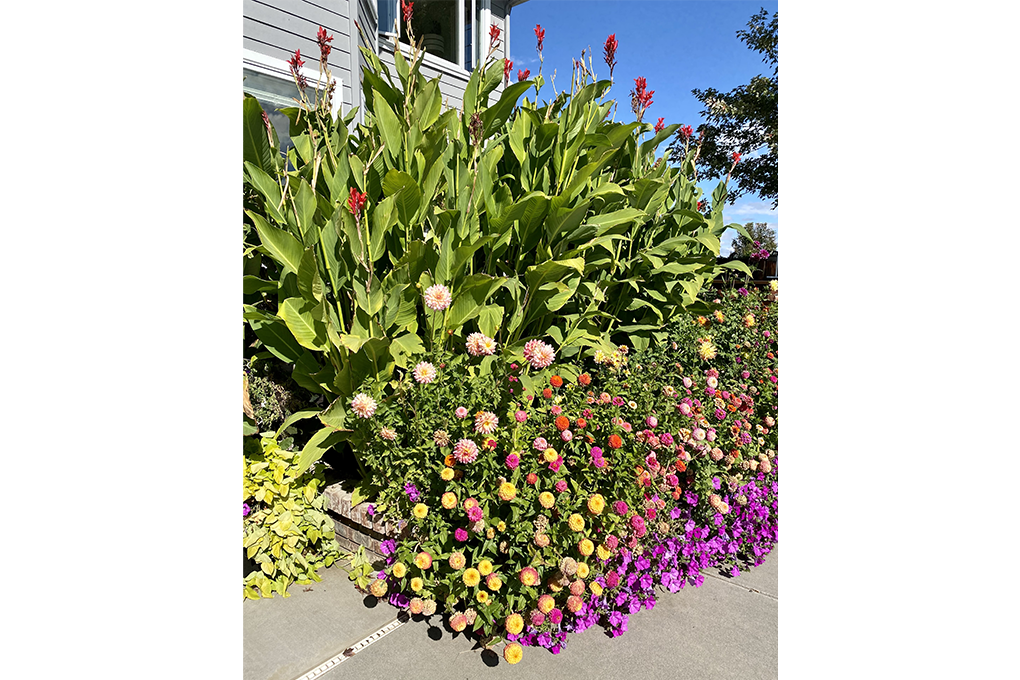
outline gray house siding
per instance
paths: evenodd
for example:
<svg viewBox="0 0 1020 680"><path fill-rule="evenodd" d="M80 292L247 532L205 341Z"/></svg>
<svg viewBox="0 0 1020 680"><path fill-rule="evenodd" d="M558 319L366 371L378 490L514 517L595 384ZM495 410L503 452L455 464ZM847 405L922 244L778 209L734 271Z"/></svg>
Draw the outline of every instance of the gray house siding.
<svg viewBox="0 0 1020 680"><path fill-rule="evenodd" d="M299 48L306 68L317 69L319 65L319 50L315 40L317 30L321 26L334 37L329 62L331 70L342 83L342 99L344 111L349 110L355 100L353 86L358 74L352 67L352 34L353 24L350 11L350 0L320 0L321 5L307 0L243 0L243 48L286 62Z"/></svg>

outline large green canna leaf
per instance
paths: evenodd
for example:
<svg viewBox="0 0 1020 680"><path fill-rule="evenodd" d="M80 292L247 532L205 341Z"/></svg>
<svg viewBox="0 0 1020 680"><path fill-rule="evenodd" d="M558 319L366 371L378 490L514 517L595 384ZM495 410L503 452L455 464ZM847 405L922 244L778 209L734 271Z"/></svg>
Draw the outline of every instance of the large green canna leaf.
<svg viewBox="0 0 1020 680"><path fill-rule="evenodd" d="M494 105L483 111L480 115L483 124L484 130L491 134L499 130L503 125L515 107L520 96L533 85L527 81L521 81L504 89L499 99Z"/></svg>
<svg viewBox="0 0 1020 680"><path fill-rule="evenodd" d="M302 240L305 246L313 246L318 237L318 232L313 223L313 219L317 206L315 194L310 185L303 179L299 179L297 189L294 193L294 215L296 224L292 225L291 232L302 235Z"/></svg>
<svg viewBox="0 0 1020 680"><path fill-rule="evenodd" d="M275 260L283 266L294 272L298 271L304 250L300 242L291 234L273 226L260 215L250 210L246 212L253 221L260 238L264 250Z"/></svg>
<svg viewBox="0 0 1020 680"><path fill-rule="evenodd" d="M243 151L243 159L268 174L275 174L278 154L274 149L279 149L279 141L271 125L267 131L263 114L263 110L257 99L249 94L245 94L244 99L243 128L244 132ZM271 141L270 134L273 136Z"/></svg>
<svg viewBox="0 0 1020 680"><path fill-rule="evenodd" d="M314 304L302 298L288 298L280 305L279 315L284 321L296 340L303 346L312 350L323 351L327 348L328 342L325 324L322 318L324 314L323 303Z"/></svg>
<svg viewBox="0 0 1020 680"><path fill-rule="evenodd" d="M331 427L327 426L319 430L311 437L302 450L295 463L295 469L293 473L295 477L307 470L310 465L320 459L324 453L338 443L349 437L350 431L339 431Z"/></svg>
<svg viewBox="0 0 1020 680"><path fill-rule="evenodd" d="M414 362L413 357L424 354L426 350L419 336L414 333L406 333L393 339L390 345L390 350L394 358L396 365L403 369L408 370Z"/></svg>
<svg viewBox="0 0 1020 680"><path fill-rule="evenodd" d="M285 363L293 363L307 370L314 371L320 367L307 350L302 347L297 341L283 320L277 317L260 313L252 307L245 306L246 313L245 317L253 331L268 351Z"/></svg>
<svg viewBox="0 0 1020 680"><path fill-rule="evenodd" d="M314 304L321 300L323 296L323 286L313 248L309 248L304 251L297 273L297 285L302 297Z"/></svg>
<svg viewBox="0 0 1020 680"><path fill-rule="evenodd" d="M383 183L383 191L387 198L393 199L396 210L396 216L400 223L405 229L409 227L421 204L422 193L414 179L406 173L393 169L386 174Z"/></svg>
<svg viewBox="0 0 1020 680"><path fill-rule="evenodd" d="M269 215L279 224L286 224L286 219L281 211L282 199L282 190L279 184L274 178L258 167L245 160L244 165L246 174L250 183L262 196Z"/></svg>
<svg viewBox="0 0 1020 680"><path fill-rule="evenodd" d="M379 125L379 130L385 147L385 151L395 163L400 157L402 147L401 122L385 99L380 99L376 102L376 114Z"/></svg>

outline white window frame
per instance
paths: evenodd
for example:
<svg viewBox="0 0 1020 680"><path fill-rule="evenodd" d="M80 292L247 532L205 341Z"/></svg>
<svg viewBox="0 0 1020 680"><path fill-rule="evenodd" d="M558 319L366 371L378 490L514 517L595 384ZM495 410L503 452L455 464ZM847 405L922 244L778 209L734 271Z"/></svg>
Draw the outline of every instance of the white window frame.
<svg viewBox="0 0 1020 680"><path fill-rule="evenodd" d="M491 0L471 0L471 12L473 19L471 24L472 36L472 63L466 64L464 58L465 44L464 44L466 20L464 12L464 0L454 0L457 13L457 49L457 61L451 61L428 53L424 53L424 63L438 70L458 76L471 72L484 54L479 55L480 26L485 21L491 22ZM378 25L378 34L394 43L399 43L401 51L410 51L410 44L402 42L400 33L395 33L389 28ZM400 0L375 0L379 2L395 2L398 18L400 15ZM378 3L376 6L378 18Z"/></svg>
<svg viewBox="0 0 1020 680"><path fill-rule="evenodd" d="M243 49L243 68L290 83L295 82L288 61L271 57L248 49ZM318 68L313 69L303 65L298 71L307 79L310 86L323 91L327 88L328 83L324 80L320 80L320 74ZM336 85L332 103L331 114L335 121L340 114L343 100L342 79L334 76L332 80Z"/></svg>

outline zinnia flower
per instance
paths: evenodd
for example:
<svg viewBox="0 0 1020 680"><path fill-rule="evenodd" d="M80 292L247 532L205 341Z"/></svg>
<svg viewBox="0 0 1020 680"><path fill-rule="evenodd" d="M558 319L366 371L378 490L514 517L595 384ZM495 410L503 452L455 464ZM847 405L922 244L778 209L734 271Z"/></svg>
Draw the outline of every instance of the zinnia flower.
<svg viewBox="0 0 1020 680"><path fill-rule="evenodd" d="M590 512L595 515L601 514L605 507L605 502L604 497L600 494L594 494L587 500L587 507Z"/></svg>
<svg viewBox="0 0 1020 680"><path fill-rule="evenodd" d="M606 545L602 544L596 547L596 554L599 559L604 561L609 559L611 555L611 551Z"/></svg>
<svg viewBox="0 0 1020 680"><path fill-rule="evenodd" d="M582 386L586 386L590 385L592 378L588 373L583 373L578 377L578 381Z"/></svg>
<svg viewBox="0 0 1020 680"><path fill-rule="evenodd" d="M582 608L584 603L582 598L576 595L572 595L567 598L567 609L573 613L579 612Z"/></svg>
<svg viewBox="0 0 1020 680"><path fill-rule="evenodd" d="M565 430L560 433L561 438L564 442L568 442L572 440L573 436L572 432L569 430Z"/></svg>
<svg viewBox="0 0 1020 680"><path fill-rule="evenodd" d="M512 501L516 496L516 488L511 482L505 482L500 485L498 493L499 498L504 501Z"/></svg>
<svg viewBox="0 0 1020 680"><path fill-rule="evenodd" d="M457 418L462 419L466 418L468 414L468 410L462 406L455 409L455 414Z"/></svg>
<svg viewBox="0 0 1020 680"><path fill-rule="evenodd" d="M441 479L444 481L450 481L454 478L456 473L452 468L448 467L444 467L440 474Z"/></svg>
<svg viewBox="0 0 1020 680"><path fill-rule="evenodd" d="M422 551L416 555L414 562L418 568L424 571L428 569L432 566L432 557L430 553L426 551Z"/></svg>
<svg viewBox="0 0 1020 680"><path fill-rule="evenodd" d="M352 400L351 407L355 414L362 418L367 419L372 417L375 413L377 405L374 399L363 393L358 393Z"/></svg>
<svg viewBox="0 0 1020 680"><path fill-rule="evenodd" d="M466 464L474 462L477 458L478 454L478 447L473 441L466 439L460 439L453 448L453 456L461 463Z"/></svg>
<svg viewBox="0 0 1020 680"><path fill-rule="evenodd" d="M434 441L436 445L442 448L448 446L450 442L449 434L444 430L436 430L433 436Z"/></svg>
<svg viewBox="0 0 1020 680"><path fill-rule="evenodd" d="M437 372L433 364L426 362L419 362L413 370L414 379L420 384L430 384L437 378Z"/></svg>
<svg viewBox="0 0 1020 680"><path fill-rule="evenodd" d="M519 663L523 657L523 648L518 642L512 642L507 644L504 649L503 656L504 660L511 665Z"/></svg>
<svg viewBox="0 0 1020 680"><path fill-rule="evenodd" d="M432 285L425 291L424 300L427 307L435 311L441 311L447 309L450 305L452 301L452 296L449 290L445 285L439 284Z"/></svg>
<svg viewBox="0 0 1020 680"><path fill-rule="evenodd" d="M461 613L457 613L450 618L449 622L452 629L457 632L461 632L468 626L467 617Z"/></svg>
<svg viewBox="0 0 1020 680"><path fill-rule="evenodd" d="M412 598L409 604L409 610L412 615L418 615L423 613L424 609L424 602L420 597Z"/></svg>
<svg viewBox="0 0 1020 680"><path fill-rule="evenodd" d="M555 606L555 599L550 595L544 594L539 597L537 604L538 609L544 614L548 614Z"/></svg>
<svg viewBox="0 0 1020 680"><path fill-rule="evenodd" d="M526 343L523 351L524 359L535 369L540 369L548 367L555 359L554 347L534 338Z"/></svg>
<svg viewBox="0 0 1020 680"><path fill-rule="evenodd" d="M549 536L544 533L537 533L534 538L534 542L536 546L540 548L544 548L548 546L550 542Z"/></svg>
<svg viewBox="0 0 1020 680"><path fill-rule="evenodd" d="M450 567L455 570L459 570L465 567L466 563L465 555L461 551L457 551L452 553L448 561Z"/></svg>
<svg viewBox="0 0 1020 680"><path fill-rule="evenodd" d="M421 519L427 516L428 512L428 507L423 503L419 503L414 506L413 510L413 514L416 518Z"/></svg>
<svg viewBox="0 0 1020 680"><path fill-rule="evenodd" d="M622 447L622 440L619 435L611 434L608 439L608 443L609 447L614 449L618 449Z"/></svg>
<svg viewBox="0 0 1020 680"><path fill-rule="evenodd" d="M590 573L590 567L586 562L582 562L577 565L577 569L576 573L579 578L584 579L588 577Z"/></svg>
<svg viewBox="0 0 1020 680"><path fill-rule="evenodd" d="M375 579L370 586L370 593L377 598L382 598L386 594L388 587L386 581L382 579Z"/></svg>
<svg viewBox="0 0 1020 680"><path fill-rule="evenodd" d="M540 582L540 576L536 569L530 566L522 568L519 574L519 578L522 584L526 586L537 586Z"/></svg>
<svg viewBox="0 0 1020 680"><path fill-rule="evenodd" d="M555 375L550 378L550 384L554 387L558 388L563 386L563 381L562 377L558 375Z"/></svg>
<svg viewBox="0 0 1020 680"><path fill-rule="evenodd" d="M586 557L591 555L594 551L595 547L592 541L587 538L583 538L578 544L578 549L581 555Z"/></svg>
<svg viewBox="0 0 1020 680"><path fill-rule="evenodd" d="M628 504L624 501L620 500L614 503L614 510L618 515L622 516L626 516L629 510Z"/></svg>
<svg viewBox="0 0 1020 680"><path fill-rule="evenodd" d="M515 453L509 453L505 460L505 463L509 469L513 470L519 466L520 460L519 456Z"/></svg>
<svg viewBox="0 0 1020 680"><path fill-rule="evenodd" d="M445 492L441 498L441 502L442 506L446 509L451 509L455 508L458 504L458 499L456 495L452 492Z"/></svg>
<svg viewBox="0 0 1020 680"><path fill-rule="evenodd" d="M397 434L395 430L391 428L387 427L383 427L380 431L380 436L385 440L389 441L393 441L397 439Z"/></svg>
<svg viewBox="0 0 1020 680"><path fill-rule="evenodd" d="M470 568L464 571L462 578L464 584L470 587L476 586L480 583L481 577L480 572L474 568Z"/></svg>
<svg viewBox="0 0 1020 680"><path fill-rule="evenodd" d="M469 535L466 529L460 527L455 530L454 534L455 538L458 542L464 542L468 540Z"/></svg>
<svg viewBox="0 0 1020 680"><path fill-rule="evenodd" d="M585 523L584 518L580 514L574 513L569 516L568 520L568 524L571 530L576 532L580 532L584 529Z"/></svg>
<svg viewBox="0 0 1020 680"><path fill-rule="evenodd" d="M475 432L482 434L491 434L496 428L498 424L498 418L494 413L486 411L479 411L475 417Z"/></svg>
<svg viewBox="0 0 1020 680"><path fill-rule="evenodd" d="M548 448L548 444L546 440L542 437L537 437L533 442L533 447L538 451L544 451Z"/></svg>
<svg viewBox="0 0 1020 680"><path fill-rule="evenodd" d="M552 508L555 504L555 496L550 492L546 491L539 494L539 501L542 506L547 509Z"/></svg>
<svg viewBox="0 0 1020 680"><path fill-rule="evenodd" d="M505 626L507 632L513 635L518 635L523 631L524 623L523 617L518 613L513 613L506 617Z"/></svg>
<svg viewBox="0 0 1020 680"><path fill-rule="evenodd" d="M523 423L527 421L528 417L527 413L522 410L517 410L514 415L515 419L518 423Z"/></svg>

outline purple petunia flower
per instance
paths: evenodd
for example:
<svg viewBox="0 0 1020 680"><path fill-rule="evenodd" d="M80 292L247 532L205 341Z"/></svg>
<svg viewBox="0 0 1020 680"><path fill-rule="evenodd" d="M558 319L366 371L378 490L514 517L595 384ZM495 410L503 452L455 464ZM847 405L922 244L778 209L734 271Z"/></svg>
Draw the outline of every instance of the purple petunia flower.
<svg viewBox="0 0 1020 680"><path fill-rule="evenodd" d="M387 556L395 553L396 546L396 542L392 539L388 539L380 542L380 552L385 556Z"/></svg>
<svg viewBox="0 0 1020 680"><path fill-rule="evenodd" d="M245 517L249 515L251 511L250 507L247 503L243 503L243 517Z"/></svg>
<svg viewBox="0 0 1020 680"><path fill-rule="evenodd" d="M369 504L366 508L366 514L371 517L374 517L375 513L375 508L373 504Z"/></svg>

